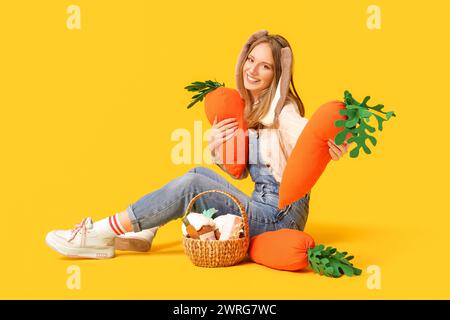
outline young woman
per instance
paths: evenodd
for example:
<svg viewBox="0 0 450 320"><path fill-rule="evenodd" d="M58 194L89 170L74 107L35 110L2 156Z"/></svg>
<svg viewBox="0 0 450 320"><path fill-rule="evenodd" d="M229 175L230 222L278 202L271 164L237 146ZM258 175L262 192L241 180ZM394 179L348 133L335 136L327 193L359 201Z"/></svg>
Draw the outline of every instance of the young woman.
<svg viewBox="0 0 450 320"><path fill-rule="evenodd" d="M265 29L251 35L241 52L236 68L236 82L237 88L246 103L245 115L249 130L249 162L240 180L250 175L255 185L251 198L235 187L219 174L206 167L196 167L157 190L153 191L127 207L124 211L94 223L90 218L86 218L72 230L58 230L47 233L46 241L49 246L65 256L91 258L110 258L114 256L115 249L144 251L149 250L154 236L158 228L170 221L181 217L191 199L197 194L207 190L216 189L225 191L235 196L244 206L249 219L250 238L263 232L286 228L303 230L308 216L310 194L280 210L277 206L280 181L287 160L300 134L306 123L304 106L295 88L292 75L293 63L291 47L287 40L279 35L269 35ZM238 125L235 119L226 119L220 122L214 122L208 144L215 163L226 172L221 160L217 158L218 151L223 142L234 136ZM240 215L239 209L229 198L219 194L206 194L195 202L192 211L199 212L208 208L215 208L222 214L230 213ZM337 146L330 139L329 144L330 157L334 160L341 158L347 151L347 144Z"/></svg>

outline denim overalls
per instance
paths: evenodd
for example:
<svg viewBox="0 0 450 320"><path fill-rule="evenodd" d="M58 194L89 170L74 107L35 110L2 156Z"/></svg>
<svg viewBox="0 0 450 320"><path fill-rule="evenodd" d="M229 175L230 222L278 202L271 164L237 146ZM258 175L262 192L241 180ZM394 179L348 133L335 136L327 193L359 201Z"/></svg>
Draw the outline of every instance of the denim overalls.
<svg viewBox="0 0 450 320"><path fill-rule="evenodd" d="M302 198L282 209L277 209L278 202L279 184L272 175L269 168L261 160L258 134L255 130L249 129L249 162L247 169L256 187L250 197L238 189L215 171L205 167L196 167L190 170L185 174L171 181L159 189L146 195L126 208L135 232L163 225L172 220L182 217L191 199L196 195L204 191L215 189L223 190L233 195L242 203L248 216L250 237L254 236L267 231L272 231L284 228L303 230L308 216L310 192ZM229 213L241 216L239 209L229 197L218 193L208 193L197 199L190 212L201 212L205 209L215 208L219 211L215 216Z"/></svg>

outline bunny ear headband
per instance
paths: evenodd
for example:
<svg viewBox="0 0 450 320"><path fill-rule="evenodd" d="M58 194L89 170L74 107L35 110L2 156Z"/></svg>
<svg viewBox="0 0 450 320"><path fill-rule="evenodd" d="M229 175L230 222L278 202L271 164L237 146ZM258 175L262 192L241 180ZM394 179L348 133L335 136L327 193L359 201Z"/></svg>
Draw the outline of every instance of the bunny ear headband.
<svg viewBox="0 0 450 320"><path fill-rule="evenodd" d="M279 115L284 105L289 89L289 84L291 77L292 53L289 47L285 47L281 49L281 75L277 87L275 95L271 103L268 113L261 119L261 123L267 126L272 125ZM244 97L245 88L239 85L239 80L242 75L240 72L239 67L249 53L249 50L254 41L269 34L267 30L260 30L251 35L242 49L237 62L236 71L236 79L237 89L242 97Z"/></svg>

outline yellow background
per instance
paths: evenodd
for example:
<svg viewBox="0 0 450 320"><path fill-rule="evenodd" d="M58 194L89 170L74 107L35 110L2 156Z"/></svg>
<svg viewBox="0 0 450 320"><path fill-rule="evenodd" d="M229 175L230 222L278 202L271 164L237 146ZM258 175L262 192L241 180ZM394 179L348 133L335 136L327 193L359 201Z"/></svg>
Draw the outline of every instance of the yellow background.
<svg viewBox="0 0 450 320"><path fill-rule="evenodd" d="M1 233L0 298L53 299L115 298L134 299L338 299L450 298L449 262L448 129L450 112L448 102L450 1L275 1L168 1L74 1L3 1L0 10L1 199ZM234 88L234 68L240 50L250 34L261 29L285 36L291 43L295 59L295 81L309 117L324 102L341 98L347 88L359 99L371 94L373 103L384 103L387 111L395 110L397 117L387 122L372 155L332 162L312 192L310 214L306 230L318 242L344 249L356 256L354 264L364 270L361 277L333 279L319 276L309 271L296 273L276 271L249 262L222 270L194 267L182 251L180 221L171 222L159 231L151 252L143 254L119 253L115 259L100 261L66 259L48 248L44 242L45 233L53 229L70 228L87 215L96 220L123 210L131 203L200 164L219 172L219 168L203 163L173 165L169 154L176 142L170 140L171 133L180 127L193 132L194 120L206 121L202 103L187 111L191 95L182 88L195 80L217 79ZM381 7L381 31L366 28L367 7L372 4ZM81 30L68 30L66 8L73 3L81 8ZM69 290L66 285L68 266L79 266L81 271L81 290ZM381 290L369 290L366 284L370 264L381 267ZM249 195L254 185L250 179L232 182Z"/></svg>

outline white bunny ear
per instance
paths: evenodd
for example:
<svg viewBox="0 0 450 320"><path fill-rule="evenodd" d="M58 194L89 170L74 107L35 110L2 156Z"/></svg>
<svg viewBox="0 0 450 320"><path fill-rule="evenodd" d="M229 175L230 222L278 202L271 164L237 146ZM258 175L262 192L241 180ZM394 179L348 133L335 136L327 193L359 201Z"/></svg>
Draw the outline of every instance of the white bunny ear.
<svg viewBox="0 0 450 320"><path fill-rule="evenodd" d="M265 116L259 121L265 126L269 126L273 124L275 116L275 111L278 103L281 97L281 77L278 83L275 95L272 101L269 109Z"/></svg>

